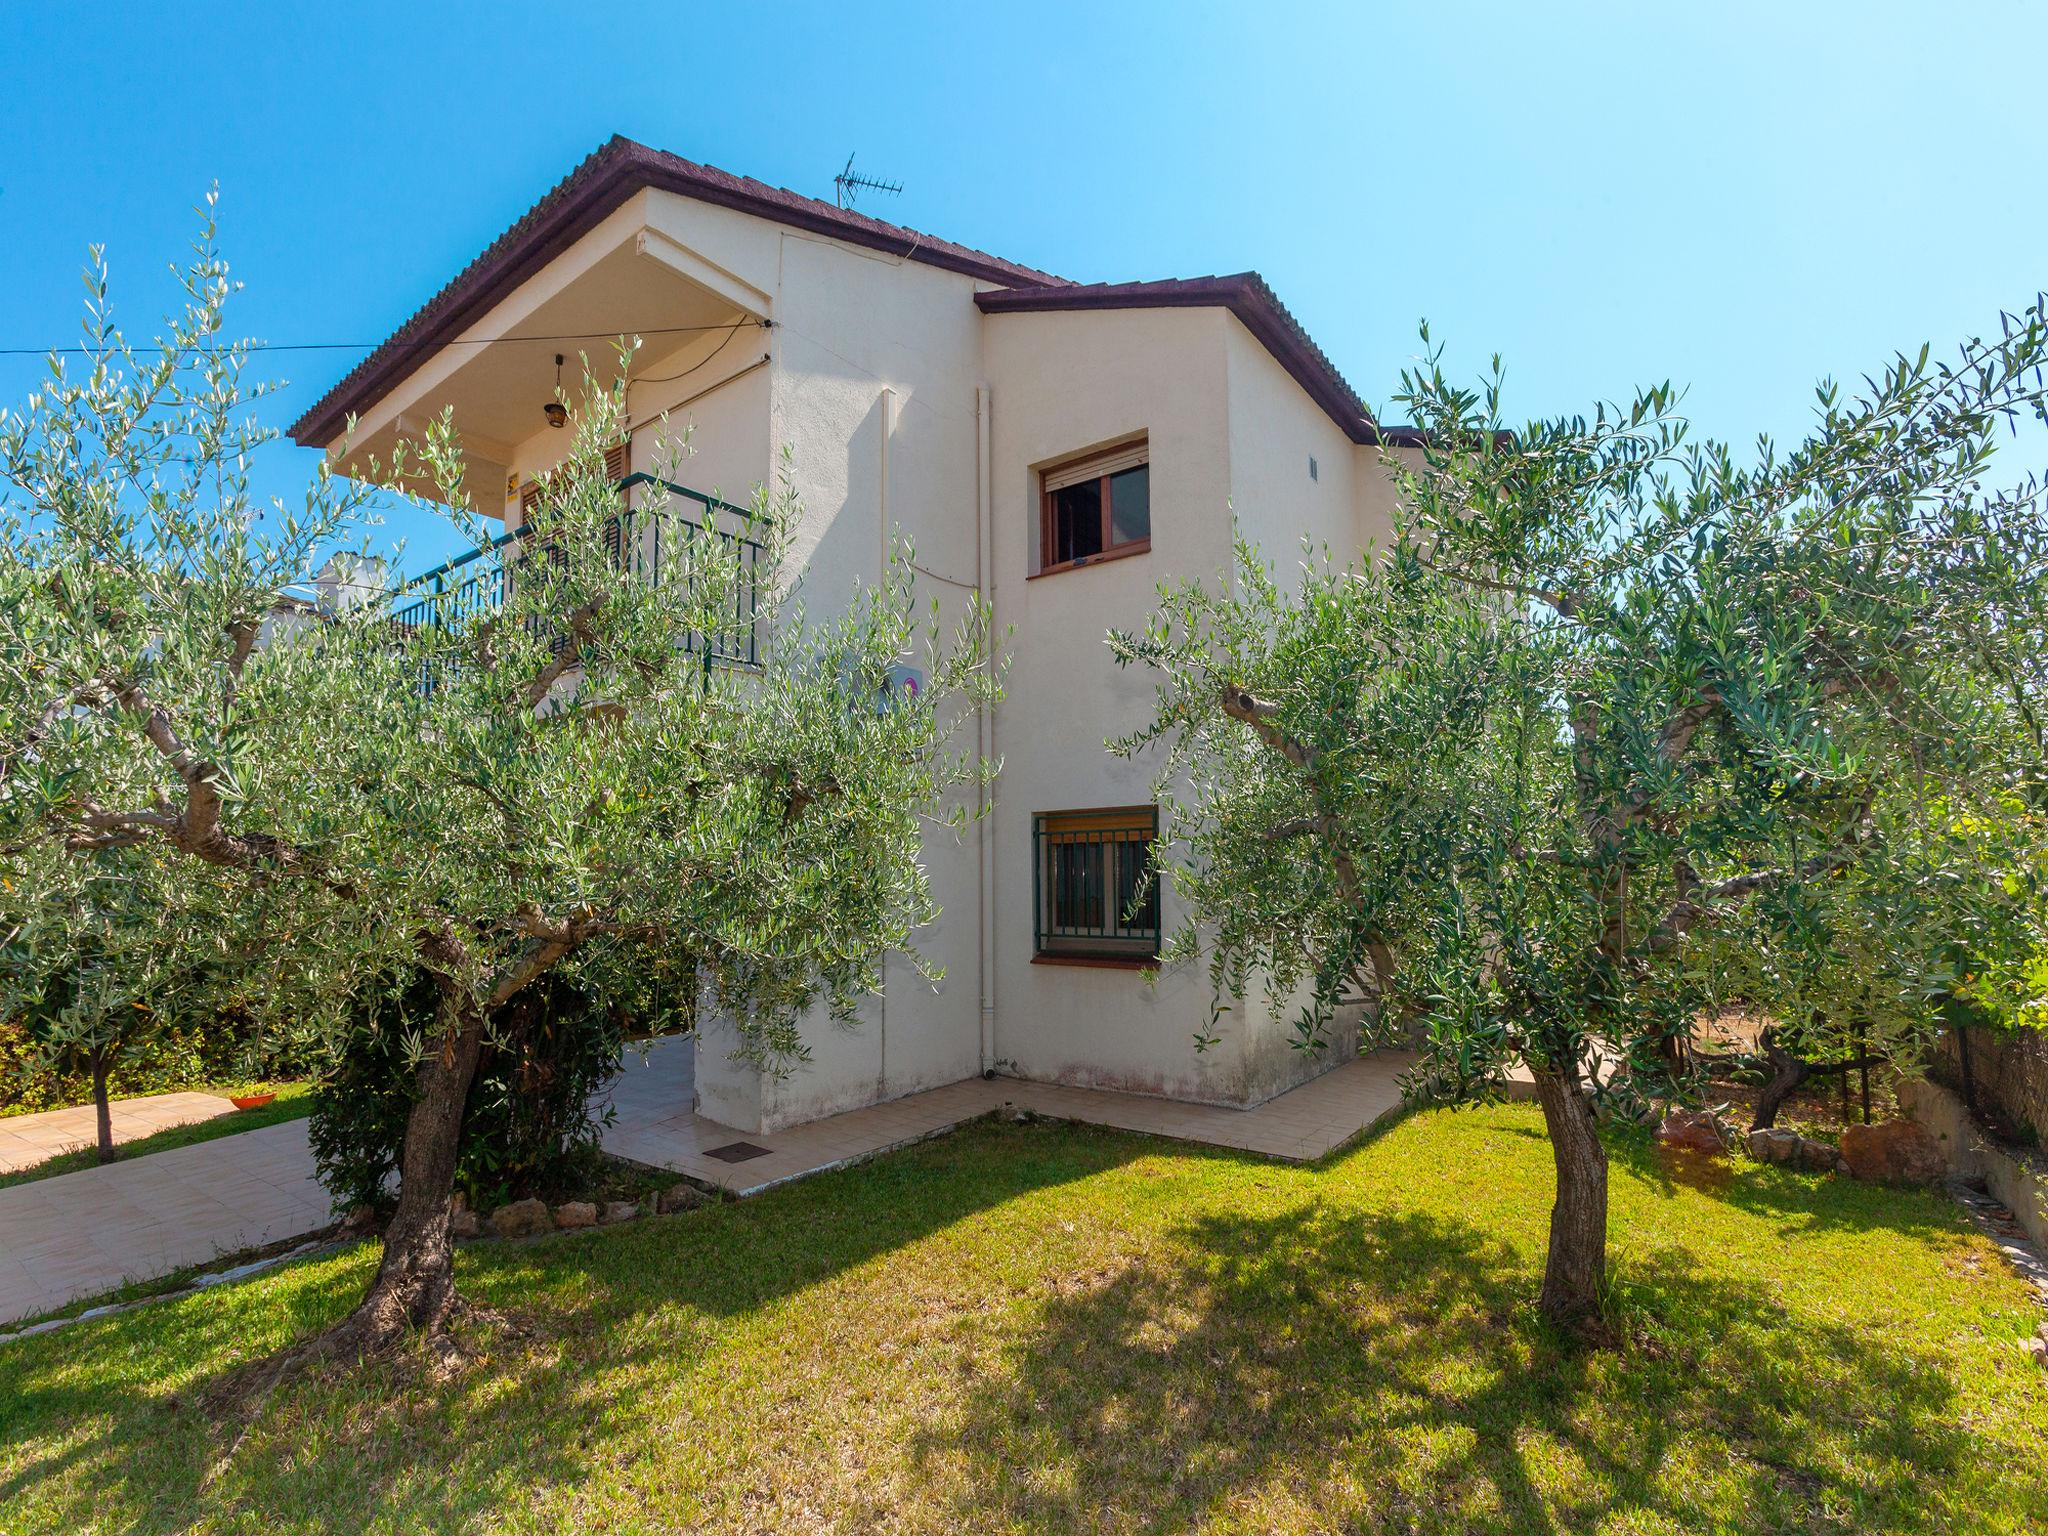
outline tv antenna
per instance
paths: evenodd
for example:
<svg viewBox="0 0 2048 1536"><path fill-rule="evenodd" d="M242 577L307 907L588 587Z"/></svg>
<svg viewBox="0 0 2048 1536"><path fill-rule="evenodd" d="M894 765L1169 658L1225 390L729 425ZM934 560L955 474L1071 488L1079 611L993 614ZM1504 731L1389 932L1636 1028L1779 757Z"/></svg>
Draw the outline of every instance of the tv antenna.
<svg viewBox="0 0 2048 1536"><path fill-rule="evenodd" d="M902 192L902 183L871 178L854 173L854 155L850 154L844 168L834 179L837 205L842 209L853 208L859 193L864 190L896 195Z"/></svg>

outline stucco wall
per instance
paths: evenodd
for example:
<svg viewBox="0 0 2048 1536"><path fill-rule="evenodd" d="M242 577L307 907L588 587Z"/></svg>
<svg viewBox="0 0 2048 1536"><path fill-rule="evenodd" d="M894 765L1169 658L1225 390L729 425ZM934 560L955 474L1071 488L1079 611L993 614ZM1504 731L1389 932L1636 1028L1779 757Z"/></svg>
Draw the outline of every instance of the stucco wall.
<svg viewBox="0 0 2048 1536"><path fill-rule="evenodd" d="M977 387L991 389L992 599L1010 663L994 744L1004 764L992 812L994 1060L1018 1075L1229 1103L1255 1102L1344 1057L1345 1031L1320 1060L1291 1050L1293 1009L1264 1014L1254 996L1226 1020L1221 1045L1197 1053L1192 1038L1209 1021L1209 987L1200 972L1169 973L1152 986L1137 971L1034 963L1032 813L1149 803L1157 762L1115 759L1103 744L1150 719L1155 680L1115 668L1104 640L1109 628L1141 625L1164 578L1230 579L1232 508L1272 560L1291 568L1306 533L1345 561L1385 534L1388 497L1372 450L1354 447L1230 314L1215 308L981 315L969 278L664 193L643 193L587 239L636 254L770 325L647 348L634 394L635 469L655 468L652 417L707 385L752 370L674 413L693 428L693 456L674 477L737 503L777 473L784 448L803 509L787 570L811 616L837 615L880 571L892 534L914 544L920 601L937 600L947 625L962 614L980 565ZM701 1111L756 1132L956 1080L982 1067L979 838L934 831L923 856L941 914L915 941L947 974L936 989L892 959L885 991L850 1029L807 1020L808 1061L777 1077L731 1061L731 1037L710 1026L696 1062ZM1143 432L1149 440L1152 527L1150 552L1038 576L1038 471L1048 463ZM522 480L557 460L569 435L541 427L507 447L508 471ZM538 286L559 289L567 267L537 275ZM1180 918L1168 891L1165 922Z"/></svg>
<svg viewBox="0 0 2048 1536"><path fill-rule="evenodd" d="M1326 559L1338 569L1362 559L1371 546L1384 547L1391 533L1391 488L1375 447L1357 446L1301 389L1257 339L1234 320L1226 325L1231 498L1235 525L1286 590L1297 588L1308 565ZM1253 1097L1269 1097L1347 1059L1357 1047L1358 1010L1340 1009L1319 1051L1298 1050L1296 1025L1311 996L1306 984L1281 1006L1269 1007L1257 989L1235 1007L1234 1024L1244 1034L1244 1076Z"/></svg>
<svg viewBox="0 0 2048 1536"><path fill-rule="evenodd" d="M771 294L775 321L759 419L773 474L784 448L803 511L790 554L803 608L821 619L844 611L862 586L879 580L889 539L902 535L915 550L919 604L936 601L948 626L963 613L976 573L976 389L980 373L978 316L966 278L792 232L778 234L772 270L736 272ZM938 830L927 839L924 863L941 915L914 936L919 953L945 970L944 980L933 988L900 956L887 962L884 995L865 1004L855 1027L836 1027L819 1012L804 1025L810 1060L766 1078L730 1060L713 1035L699 1059L698 1083L705 1114L762 1131L971 1076L980 1067L978 865L975 843ZM705 461L715 452L710 423L702 423L695 444Z"/></svg>
<svg viewBox="0 0 2048 1536"><path fill-rule="evenodd" d="M997 1012L996 1053L1006 1070L1028 1077L1227 1102L1248 1092L1241 1036L1198 1054L1192 1038L1208 1017L1208 987L1200 975L1170 972L1151 987L1137 971L1034 963L1032 815L1039 812L1148 803L1156 763L1112 758L1103 742L1143 725L1153 705L1153 679L1117 669L1104 642L1108 628L1139 626L1154 604L1156 583L1170 575L1224 576L1229 558L1229 457L1226 316L1217 310L992 315L984 322L993 406L992 459L995 599L999 626L1011 627L1011 670L997 718L996 745L1004 764L994 813ZM1144 554L1032 577L1038 534L1038 472L1045 464L1142 431L1149 437L1152 549ZM1170 929L1181 914L1165 892L1164 921Z"/></svg>

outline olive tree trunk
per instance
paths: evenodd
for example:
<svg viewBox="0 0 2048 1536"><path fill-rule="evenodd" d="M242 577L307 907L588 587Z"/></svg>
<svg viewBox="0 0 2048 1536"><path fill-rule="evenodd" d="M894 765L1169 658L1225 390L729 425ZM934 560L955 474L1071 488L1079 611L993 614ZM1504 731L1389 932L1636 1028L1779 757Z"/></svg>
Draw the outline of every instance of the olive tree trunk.
<svg viewBox="0 0 2048 1536"><path fill-rule="evenodd" d="M1811 1063L1787 1050L1777 1038L1774 1027L1766 1026L1758 1038L1771 1065L1772 1077L1760 1088L1751 1129L1773 1128L1784 1101L1807 1080L1812 1070Z"/></svg>
<svg viewBox="0 0 2048 1536"><path fill-rule="evenodd" d="M463 1113L480 1056L485 1015L475 1000L451 987L441 1003L442 1046L421 1061L401 1152L399 1199L385 1236L381 1263L374 1281L353 1314L335 1330L330 1346L339 1351L376 1352L414 1328L437 1334L447 1322L455 1304L450 1213Z"/></svg>
<svg viewBox="0 0 2048 1536"><path fill-rule="evenodd" d="M109 1050L104 1047L94 1048L90 1055L90 1067L93 1097L96 1113L97 1149L97 1161L103 1165L114 1160L115 1152L112 1131L108 1084L109 1066Z"/></svg>
<svg viewBox="0 0 2048 1536"><path fill-rule="evenodd" d="M1605 1285L1605 1246L1608 1202L1607 1155L1597 1134L1592 1105L1573 1071L1560 1072L1530 1063L1555 1162L1556 1193L1551 1216L1548 1252L1539 1303L1542 1315L1554 1325L1573 1333L1584 1333L1599 1317Z"/></svg>

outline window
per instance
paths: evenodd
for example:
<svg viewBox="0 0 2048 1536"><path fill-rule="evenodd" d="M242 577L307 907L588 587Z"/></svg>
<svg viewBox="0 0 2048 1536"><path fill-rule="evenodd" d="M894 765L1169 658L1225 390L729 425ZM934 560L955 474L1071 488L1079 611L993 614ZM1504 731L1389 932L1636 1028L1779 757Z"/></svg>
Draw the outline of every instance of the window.
<svg viewBox="0 0 2048 1536"><path fill-rule="evenodd" d="M605 458L606 477L615 482L624 480L629 473L631 443L629 438L608 449ZM535 508L540 504L544 488L540 480L534 479L526 482L520 494L521 524L529 521Z"/></svg>
<svg viewBox="0 0 2048 1536"><path fill-rule="evenodd" d="M1160 903L1157 881L1149 878L1149 857L1157 830L1157 809L1149 807L1043 813L1034 816L1036 934L1035 951L1037 959L1146 964L1157 956L1160 936Z"/></svg>
<svg viewBox="0 0 2048 1536"><path fill-rule="evenodd" d="M1149 548L1150 527L1148 446L1143 440L1042 472L1041 573L1091 562L1098 559L1137 553Z"/></svg>

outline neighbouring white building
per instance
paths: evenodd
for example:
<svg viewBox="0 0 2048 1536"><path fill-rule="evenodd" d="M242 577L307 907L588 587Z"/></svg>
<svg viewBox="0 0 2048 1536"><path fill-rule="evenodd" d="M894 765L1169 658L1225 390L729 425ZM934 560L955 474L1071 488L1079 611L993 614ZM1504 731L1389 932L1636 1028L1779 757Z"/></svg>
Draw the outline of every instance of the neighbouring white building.
<svg viewBox="0 0 2048 1536"><path fill-rule="evenodd" d="M988 1072L1240 1106L1258 1102L1345 1058L1346 1039L1318 1060L1290 1047L1292 1016L1238 1009L1220 1044L1198 1054L1192 1037L1210 1018L1206 977L1168 972L1151 986L1142 974L1162 913L1125 925L1117 892L1134 877L1153 826L1149 765L1112 758L1102 744L1148 719L1154 680L1118 670L1103 643L1109 627L1140 625L1164 577L1229 578L1233 523L1284 562L1307 535L1344 559L1387 537L1393 492L1380 464L1382 434L1354 392L1257 275L1085 286L615 137L584 162L299 420L292 435L355 468L451 405L470 464L472 498L517 526L523 489L564 451L568 435L544 420L560 353L602 356L614 336L641 335L626 472L647 468L658 418L693 427L692 488L743 503L788 447L805 514L794 552L814 611L878 575L892 531L914 540L920 585L956 608L978 589L1010 636L1006 694L984 732L1003 764L990 815L964 840L934 836L926 856L942 914L917 940L947 975L935 991L898 963L857 1030L811 1030L812 1060L781 1079L733 1061L708 1029L695 1069L701 1114L757 1133Z"/></svg>

